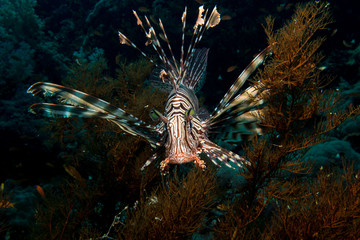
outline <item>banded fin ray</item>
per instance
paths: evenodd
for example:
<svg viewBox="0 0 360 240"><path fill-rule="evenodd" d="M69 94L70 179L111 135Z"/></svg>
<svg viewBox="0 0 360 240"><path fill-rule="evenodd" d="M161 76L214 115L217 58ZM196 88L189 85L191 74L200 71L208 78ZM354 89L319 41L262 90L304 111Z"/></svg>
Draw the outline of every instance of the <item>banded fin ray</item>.
<svg viewBox="0 0 360 240"><path fill-rule="evenodd" d="M105 119L116 119L116 116L107 113L91 110L93 109L88 109L81 107L66 105L47 103L38 103L31 105L29 109L30 112L36 114L40 114L47 117L58 118L62 118L77 117L86 118L97 117Z"/></svg>
<svg viewBox="0 0 360 240"><path fill-rule="evenodd" d="M250 162L233 152L221 147L214 143L209 140L205 140L202 144L202 152L205 153L216 166L219 166L218 162L220 162L224 163L227 167L231 168L235 168L229 164L229 161L235 163L238 167L243 168L247 165L251 165Z"/></svg>
<svg viewBox="0 0 360 240"><path fill-rule="evenodd" d="M271 47L269 46L257 55L239 76L235 82L230 88L205 124L209 127L209 134L215 139L234 144L250 138L256 134L261 134L261 129L257 126L257 122L259 122L261 114L261 110L257 110L264 106L264 101L261 99L259 90L253 86L248 88L239 94L240 89L249 77L264 61L266 57L271 51Z"/></svg>
<svg viewBox="0 0 360 240"><path fill-rule="evenodd" d="M209 128L209 135L211 138L232 144L236 144L241 141L248 140L256 134L258 135L261 134L261 129L256 125L259 121L261 114L261 109L264 105L262 99L256 99L256 97L249 94L249 92L253 92L255 91L253 87L250 87L242 94L235 98L232 102L221 115L216 118L210 118L207 123Z"/></svg>
<svg viewBox="0 0 360 240"><path fill-rule="evenodd" d="M220 15L215 6L208 17L208 10L204 10L203 6L200 6L197 20L193 28L194 28L192 38L185 55L184 45L185 39L185 32L187 9L186 7L181 18L182 24L182 41L180 63L178 63L175 59L171 46L161 19L159 19L159 24L168 49L170 53L170 57L168 57L160 43L157 33L146 16L144 17L148 28L146 28L135 10L133 12L138 24L144 32L148 40L145 45L151 45L157 53L162 63L163 67L158 65L155 62L155 66L162 69L162 76L161 74L162 81L165 81L171 84L173 88L177 89L182 84L192 89L193 89L202 77L207 64L207 50L197 50L196 46L200 41L205 31L219 24L220 20ZM154 63L145 53L123 34L119 32L120 43L131 46L139 51L145 57Z"/></svg>
<svg viewBox="0 0 360 240"><path fill-rule="evenodd" d="M183 80L183 84L191 89L195 89L195 91L199 90L202 86L204 82L206 69L207 65L208 55L209 49L203 48L201 49L196 49L196 50L188 68L187 73Z"/></svg>
<svg viewBox="0 0 360 240"><path fill-rule="evenodd" d="M111 104L101 99L92 96L83 92L60 85L52 83L46 82L38 82L29 87L27 92L37 96L41 95L46 98L49 97L56 97L58 102L75 106L86 107L90 108L96 111L109 113L121 118L125 119L129 121L139 121L137 118L127 113L123 110L114 106Z"/></svg>
<svg viewBox="0 0 360 240"><path fill-rule="evenodd" d="M252 61L242 72L231 87L229 89L222 99L219 104L215 109L211 116L215 118L222 114L231 103L234 97L236 98L236 96L240 96L242 94L238 94L238 93L240 89L253 72L263 63L267 55L268 56L271 52L271 46L269 46L266 48L257 55Z"/></svg>
<svg viewBox="0 0 360 240"><path fill-rule="evenodd" d="M132 135L144 137L151 145L153 147L159 146L159 135L155 127L151 125L149 125L121 109L116 107L101 99L92 96L83 92L52 83L44 82L39 82L32 85L26 92L36 95L41 95L46 98L49 97L56 97L59 102L65 104L37 103L30 106L30 111L34 113L41 114L48 117L76 117L91 118L96 117L111 120L124 131Z"/></svg>
<svg viewBox="0 0 360 240"><path fill-rule="evenodd" d="M163 81L159 78L161 69L159 68L155 68L152 72L148 79L149 84L153 87L163 92L165 92L169 94L173 89L173 86L167 81Z"/></svg>
<svg viewBox="0 0 360 240"><path fill-rule="evenodd" d="M188 67L188 70L183 80L183 84L189 88L194 90L196 92L201 89L205 81L207 62L209 49L205 48L200 49L196 49L194 56L191 61ZM162 91L170 93L174 87L167 81L163 81L159 77L160 73L160 69L156 68L151 75L149 80L152 86Z"/></svg>

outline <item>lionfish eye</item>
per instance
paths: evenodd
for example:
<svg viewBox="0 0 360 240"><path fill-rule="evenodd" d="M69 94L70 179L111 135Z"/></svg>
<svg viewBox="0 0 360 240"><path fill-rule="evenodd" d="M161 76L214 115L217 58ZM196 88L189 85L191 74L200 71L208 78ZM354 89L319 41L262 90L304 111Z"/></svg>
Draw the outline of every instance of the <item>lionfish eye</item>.
<svg viewBox="0 0 360 240"><path fill-rule="evenodd" d="M155 109L152 109L150 112L150 116L153 121L158 121L159 119L165 123L169 122L167 121L169 120L160 113L160 112Z"/></svg>
<svg viewBox="0 0 360 240"><path fill-rule="evenodd" d="M192 121L191 121L193 116L195 115L195 111L191 108L185 112L185 120L188 124L189 122L189 129L193 128L192 127Z"/></svg>
<svg viewBox="0 0 360 240"><path fill-rule="evenodd" d="M150 116L153 121L158 121L160 119L161 115L161 113L155 109L152 109L150 112Z"/></svg>
<svg viewBox="0 0 360 240"><path fill-rule="evenodd" d="M188 118L191 116L194 116L195 114L195 113L194 109L191 108L185 112L185 117Z"/></svg>

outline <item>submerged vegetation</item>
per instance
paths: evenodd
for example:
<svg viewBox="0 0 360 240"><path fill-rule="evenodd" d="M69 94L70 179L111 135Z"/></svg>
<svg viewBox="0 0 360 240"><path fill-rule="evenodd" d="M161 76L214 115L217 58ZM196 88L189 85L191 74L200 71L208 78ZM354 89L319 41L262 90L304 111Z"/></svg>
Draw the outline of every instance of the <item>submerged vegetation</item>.
<svg viewBox="0 0 360 240"><path fill-rule="evenodd" d="M318 51L325 38L321 36L321 30L325 29L332 21L327 4L309 4L299 5L291 19L281 29L273 31L274 20L268 17L264 28L273 51L273 56L266 64L263 70L254 77L254 85L263 92L262 96L267 102L261 123L264 131L264 136L255 139L244 148L245 155L251 164L245 171L238 173L245 178L246 182L240 189L240 197L229 202L226 216L217 227L217 235L222 239L256 238L266 226L267 232L262 234L264 239L302 238L319 237L326 239L337 234L331 232L323 234L326 220L320 224L312 225L312 228L308 228L314 220L309 213L316 213L327 219L332 213L334 218L345 218L349 220L345 211L330 212L321 207L324 211L314 210L312 204L317 198L328 198L328 207L334 207L331 193L335 187L326 193L318 190L324 188L321 184L329 185L329 181L324 181L324 174L320 173L317 180L311 180L302 177L311 172L316 173L317 169L312 169L311 164L305 162L304 155L308 148L327 139L324 134L338 126L346 119L359 113L359 109L351 107L345 112L339 105L341 96L326 87L331 82L331 77L322 74L318 66L323 57ZM330 184L337 184L350 199L353 193L346 191L355 184L358 188L359 182L353 177L358 174L347 168L345 175L337 175L338 179ZM297 217L288 217L294 214L301 218L304 229L297 229ZM348 181L340 181L346 176ZM316 182L314 186L310 187L312 181ZM356 236L350 231L348 236ZM353 225L359 221L354 219ZM327 171L337 171L335 168Z"/></svg>
<svg viewBox="0 0 360 240"><path fill-rule="evenodd" d="M272 46L273 54L270 60L266 62L264 69L257 74L254 79L255 86L262 91L262 96L267 102L261 123L265 135L255 139L244 148L245 155L252 165L239 174L245 178L246 182L239 190L242 196L230 202L225 217L219 224L216 232L221 239L230 239L249 238L248 234L254 238L260 233L262 228L267 227L271 230L269 235L264 234L263 238L277 239L280 235L272 234L272 230L282 234L282 238L301 238L301 230L287 229L287 224L296 224L296 218L282 219L279 214L289 213L292 206L300 212L294 214L302 215L307 212L307 205L293 206L299 203L308 203L313 202L314 194L320 194L315 187L309 189L309 179L301 177L316 170L311 168L311 164L306 164L304 154L308 148L326 139L324 134L338 126L346 119L358 113L359 109L351 108L346 112L338 106L341 96L326 87L331 82L331 77L322 74L318 66L323 57L318 51L325 38L320 34L332 21L327 5L309 3L305 5L299 5L291 19L281 29L273 31L274 19L268 18L264 27L268 38L268 44ZM313 228L313 234L321 232L323 226L320 224ZM342 188L349 184L359 184L352 180L345 184L340 183ZM322 183L323 174L320 174L315 182ZM271 224L267 222L272 218L278 219ZM301 219L305 221L313 221L310 217ZM317 214L332 214L325 211ZM324 193L323 197L332 197ZM288 223L280 221L295 221ZM351 176L357 174L352 172Z"/></svg>
<svg viewBox="0 0 360 240"><path fill-rule="evenodd" d="M162 183L149 195L145 195L141 196L136 206L132 210L128 212L128 218L121 224L114 228L118 234L117 239L183 239L189 238L200 229L206 216L214 205L216 181L215 175L210 171L204 172L199 169L193 169L185 176L179 177L175 171L173 178L168 180L164 179Z"/></svg>
<svg viewBox="0 0 360 240"><path fill-rule="evenodd" d="M253 79L253 85L262 92L261 96L267 103L261 119L263 134L244 144L244 157L252 164L236 174L241 179L239 184L228 183L210 161L205 172L195 168L188 169L187 165L175 167L167 177L162 177L156 168L157 164L152 164L143 173L139 170L152 153L150 146L141 138L126 135L109 121L94 119L53 119L43 130L52 133L52 145L58 145L63 150L59 157L63 165L62 178L57 185L37 187L38 202L34 215L35 220L28 230L32 239L189 239L197 237L224 239L356 239L360 234L360 173L352 159L339 158L342 167L334 169L327 168L315 169L304 157L307 150L316 144L326 140L326 134L349 118L358 114L359 109L351 106L345 111L341 105L341 94L328 88L333 78L324 74L319 67L323 57L318 51L325 40L323 32L333 20L328 6L323 3L307 3L296 7L294 15L282 28L274 31L275 21L272 17L267 18L264 27L268 42L272 49L272 56L268 58L265 65ZM148 114L150 109L163 109L167 95L144 81L152 72L153 66L144 59L131 62L117 62L116 78L107 76L105 59L100 55L92 62L78 60L72 67L71 73L63 84L108 101L147 122L152 122ZM5 216L10 198L5 195L2 187L0 198L0 215ZM0 238L9 229L0 217Z"/></svg>

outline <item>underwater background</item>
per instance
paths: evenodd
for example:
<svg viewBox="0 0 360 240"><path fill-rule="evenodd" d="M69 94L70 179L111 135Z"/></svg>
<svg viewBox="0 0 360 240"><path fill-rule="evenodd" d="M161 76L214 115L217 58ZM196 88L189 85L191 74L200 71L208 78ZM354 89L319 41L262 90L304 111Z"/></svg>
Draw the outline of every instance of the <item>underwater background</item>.
<svg viewBox="0 0 360 240"><path fill-rule="evenodd" d="M360 128L357 108L360 100L360 32L358 28L360 21L356 0L330 1L240 0L207 1L75 0L0 0L0 184L0 239L360 239L360 185L359 178L360 156ZM210 9L217 4L222 19L218 27L207 31L199 47L210 48L205 84L197 94L201 105L211 112L237 77L258 52L267 47L269 43L283 39L274 52L274 59L284 53L296 37L284 27L296 21L294 13L307 3L322 5L332 18L320 17L314 19L312 39L324 39L319 47L308 48L318 54L313 63L318 72L314 79L326 79L326 84L320 81L318 91L302 94L305 85L293 83L294 92L272 96L272 117L263 127L275 129L251 142L241 143L232 150L254 160L253 168L241 170L218 168L205 158L207 169L204 173L191 164L172 166L167 176L161 176L158 162L152 163L143 174L139 169L152 154L152 150L145 140L125 134L106 120L90 119L50 119L28 113L29 106L41 100L26 93L28 86L39 81L47 81L80 90L110 102L144 121L153 124L148 112L153 108L162 112L167 95L148 84L154 66L133 49L120 44L117 33L121 31L155 59L155 53L143 45L146 39L132 13L133 9L155 22L161 17L176 56L179 52L181 44L181 16L186 5L188 10L188 26L191 27L197 16L198 7L203 4ZM277 136L281 134L282 117L276 114L276 102L283 103L300 92L305 99L294 112L299 113L290 134L294 138L281 142ZM253 79L269 79L280 84L279 75L272 76L278 69L267 61L264 68ZM274 32L283 33L271 39L268 15L274 18ZM308 116L311 101L321 104ZM324 28L316 26L317 21L327 21ZM304 69L301 73L305 79L311 74ZM313 127L319 123L325 123L319 127ZM274 89L279 87L268 83Z"/></svg>

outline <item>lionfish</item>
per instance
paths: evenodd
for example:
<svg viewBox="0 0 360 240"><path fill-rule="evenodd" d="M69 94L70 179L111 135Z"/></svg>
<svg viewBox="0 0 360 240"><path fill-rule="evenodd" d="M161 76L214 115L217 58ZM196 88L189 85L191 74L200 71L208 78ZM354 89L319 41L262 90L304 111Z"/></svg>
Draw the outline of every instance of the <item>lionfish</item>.
<svg viewBox="0 0 360 240"><path fill-rule="evenodd" d="M206 168L205 162L198 157L202 152L218 167L220 162L233 169L229 161L234 163L241 168L250 164L247 160L235 153L219 146L209 139L210 136L232 144L237 143L245 137L261 134L261 130L257 124L260 118L263 101L259 95L260 90L255 87L249 87L241 93L240 89L248 78L263 61L270 51L269 47L259 53L239 76L207 119L203 119L195 92L198 84L204 77L207 64L208 49L197 49L196 46L202 38L205 31L219 24L221 17L215 6L211 12L200 6L197 19L193 27L192 39L186 51L184 49L187 8L182 13L182 40L180 61L176 60L173 53L161 19L158 20L162 32L161 37L165 42L170 53L170 58L165 52L154 29L145 15L147 29L135 11L133 11L138 24L145 33L147 40L146 45L151 45L157 53L161 61L161 65L156 64L153 60L123 34L119 32L120 43L131 46L136 49L159 69L159 82L171 89L165 106L164 114L154 109L149 113L152 119L160 121L156 126L150 125L121 109L116 107L105 101L80 91L72 89L59 85L47 82L39 82L32 85L26 92L45 97L54 97L62 104L42 103L33 104L28 111L37 114L42 114L48 117L66 117L101 118L106 119L114 123L126 133L146 139L155 150L154 154L147 160L141 169L142 170L159 157L164 150L166 158L160 164L161 174L167 174L170 164L180 164L192 162L198 167L202 169Z"/></svg>

